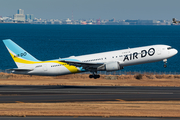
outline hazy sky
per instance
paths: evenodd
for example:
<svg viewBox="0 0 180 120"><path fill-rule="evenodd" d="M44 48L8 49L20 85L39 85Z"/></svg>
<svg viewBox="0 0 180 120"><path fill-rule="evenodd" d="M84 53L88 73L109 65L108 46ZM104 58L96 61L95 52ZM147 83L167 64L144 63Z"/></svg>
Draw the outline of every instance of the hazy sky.
<svg viewBox="0 0 180 120"><path fill-rule="evenodd" d="M112 19L113 17L116 19L151 19L160 20L158 19L170 20L174 17L178 19L180 19L180 0L0 0L0 16L13 16L13 14L16 14L18 9L23 9L26 15L27 14L34 14L35 17L45 19L63 19L70 18L70 20L72 16L72 12L73 10L74 19L87 19L91 18L98 19L98 18L105 19Z"/></svg>

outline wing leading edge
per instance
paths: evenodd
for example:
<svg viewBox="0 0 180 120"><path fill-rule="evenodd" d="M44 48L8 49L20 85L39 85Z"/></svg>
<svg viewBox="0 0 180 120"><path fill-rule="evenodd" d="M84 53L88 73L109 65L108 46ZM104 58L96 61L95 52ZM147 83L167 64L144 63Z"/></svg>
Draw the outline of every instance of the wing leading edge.
<svg viewBox="0 0 180 120"><path fill-rule="evenodd" d="M89 63L85 62L87 63L83 62L70 61L64 60L59 60L59 62L63 62L68 64L71 65L78 67L81 67L86 70L90 70L91 72L92 69L96 69L105 63Z"/></svg>

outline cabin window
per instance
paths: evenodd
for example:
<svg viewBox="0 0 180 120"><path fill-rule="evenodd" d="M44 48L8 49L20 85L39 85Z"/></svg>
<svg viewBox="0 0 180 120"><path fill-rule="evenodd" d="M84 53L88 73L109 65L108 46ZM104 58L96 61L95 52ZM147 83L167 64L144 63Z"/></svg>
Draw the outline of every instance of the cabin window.
<svg viewBox="0 0 180 120"><path fill-rule="evenodd" d="M168 50L173 49L172 47L169 47L167 48Z"/></svg>

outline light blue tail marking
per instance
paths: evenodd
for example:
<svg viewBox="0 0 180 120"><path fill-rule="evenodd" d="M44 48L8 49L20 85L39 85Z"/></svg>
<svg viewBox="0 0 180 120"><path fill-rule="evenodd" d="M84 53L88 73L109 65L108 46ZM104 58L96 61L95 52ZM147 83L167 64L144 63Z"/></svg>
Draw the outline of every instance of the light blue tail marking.
<svg viewBox="0 0 180 120"><path fill-rule="evenodd" d="M30 54L18 45L11 40L9 39L5 39L7 40L3 40L3 41L5 45L10 51L8 52L12 51L13 53L11 53L12 55L14 52L15 55L21 58L31 61L40 61L35 58Z"/></svg>

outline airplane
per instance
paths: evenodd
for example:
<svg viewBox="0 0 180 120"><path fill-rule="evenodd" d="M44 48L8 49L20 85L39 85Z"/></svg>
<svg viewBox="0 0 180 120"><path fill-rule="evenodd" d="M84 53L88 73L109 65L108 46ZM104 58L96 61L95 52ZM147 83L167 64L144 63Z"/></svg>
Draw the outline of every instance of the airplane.
<svg viewBox="0 0 180 120"><path fill-rule="evenodd" d="M37 75L54 76L84 72L88 71L93 73L89 75L89 78L93 78L95 79L100 77L101 76L97 74L97 71L115 71L120 70L127 66L142 64L154 62L163 61L164 63L164 67L167 67L166 62L167 64L167 59L177 54L179 52L178 51L170 46L166 45L154 45L142 47L132 48L107 52L77 56L73 56L66 58L62 58L51 60L45 61L41 61L37 59L30 54L10 39L5 39L7 40L3 40L3 41L11 56L16 64L18 68L9 69L12 73L16 74Z"/></svg>
<svg viewBox="0 0 180 120"><path fill-rule="evenodd" d="M176 18L173 18L172 20L172 24L173 23L177 24L180 23L180 21L176 21Z"/></svg>

